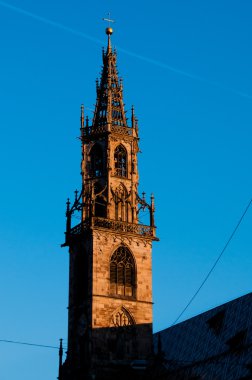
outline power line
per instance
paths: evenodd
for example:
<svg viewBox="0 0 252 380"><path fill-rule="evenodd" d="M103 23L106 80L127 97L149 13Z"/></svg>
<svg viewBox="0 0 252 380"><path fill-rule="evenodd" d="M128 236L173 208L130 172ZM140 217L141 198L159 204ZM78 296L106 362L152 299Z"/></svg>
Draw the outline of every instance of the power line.
<svg viewBox="0 0 252 380"><path fill-rule="evenodd" d="M230 236L216 260L199 287L193 295L182 311L172 324L172 326L176 324L177 322L181 317L194 300L214 270L225 251L233 238L239 227L251 205L252 201L252 197L242 214L235 227ZM40 347L46 348L59 349L59 347L49 345L45 345L32 343L16 341L6 340L0 339L0 342L31 346Z"/></svg>
<svg viewBox="0 0 252 380"><path fill-rule="evenodd" d="M242 214L234 229L222 250L211 268L202 282L199 287L182 311L173 323L172 326L176 324L177 322L181 317L194 300L208 279L214 270L218 263L234 236L240 225L248 210L251 205L252 201L252 197Z"/></svg>
<svg viewBox="0 0 252 380"><path fill-rule="evenodd" d="M0 339L0 342L16 344L23 345L39 347L46 348L59 349L59 347L48 345L39 344L33 343L24 342L8 340Z"/></svg>

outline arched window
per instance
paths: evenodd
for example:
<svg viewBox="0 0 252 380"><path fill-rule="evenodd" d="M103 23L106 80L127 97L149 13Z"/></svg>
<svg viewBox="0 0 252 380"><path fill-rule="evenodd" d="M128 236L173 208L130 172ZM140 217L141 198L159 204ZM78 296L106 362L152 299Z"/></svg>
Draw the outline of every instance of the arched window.
<svg viewBox="0 0 252 380"><path fill-rule="evenodd" d="M118 176L123 177L127 177L127 152L125 148L121 145L119 145L115 150L114 156L115 168L115 174Z"/></svg>
<svg viewBox="0 0 252 380"><path fill-rule="evenodd" d="M110 290L112 294L127 296L131 297L135 295L135 288L136 274L135 265L133 257L128 248L121 246L114 252L111 258L110 263Z"/></svg>
<svg viewBox="0 0 252 380"><path fill-rule="evenodd" d="M98 177L102 176L103 172L103 155L102 148L99 146L101 145L95 144L91 151L90 157L91 155L91 176L94 177Z"/></svg>

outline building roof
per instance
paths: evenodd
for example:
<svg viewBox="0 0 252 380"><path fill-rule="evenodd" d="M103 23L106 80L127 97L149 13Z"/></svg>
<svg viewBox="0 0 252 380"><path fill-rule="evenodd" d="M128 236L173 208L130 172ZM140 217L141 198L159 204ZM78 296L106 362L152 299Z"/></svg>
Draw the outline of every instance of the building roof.
<svg viewBox="0 0 252 380"><path fill-rule="evenodd" d="M252 293L250 293L226 303L178 324L154 334L154 345L156 352L159 351L163 358L163 363L170 380L172 374L178 379L218 379L225 380L252 379Z"/></svg>

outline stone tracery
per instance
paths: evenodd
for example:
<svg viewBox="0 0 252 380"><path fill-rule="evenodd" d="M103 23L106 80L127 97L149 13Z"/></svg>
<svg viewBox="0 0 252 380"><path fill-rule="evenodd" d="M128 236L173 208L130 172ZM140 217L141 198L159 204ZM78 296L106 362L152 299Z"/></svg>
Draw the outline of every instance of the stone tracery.
<svg viewBox="0 0 252 380"><path fill-rule="evenodd" d="M120 309L115 311L112 316L111 319L111 326L116 327L120 327L134 325L134 321L130 314L125 307L121 307Z"/></svg>

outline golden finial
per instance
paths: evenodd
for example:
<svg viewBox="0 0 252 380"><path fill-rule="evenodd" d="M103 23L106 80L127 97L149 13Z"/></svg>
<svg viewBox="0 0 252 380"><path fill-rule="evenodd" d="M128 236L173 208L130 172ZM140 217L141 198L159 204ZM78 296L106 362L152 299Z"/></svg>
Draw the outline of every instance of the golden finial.
<svg viewBox="0 0 252 380"><path fill-rule="evenodd" d="M114 30L110 27L110 23L114 23L115 21L110 18L110 13L108 13L108 18L103 18L103 20L108 22L108 26L105 31L107 32L105 33L109 36L112 35L113 31Z"/></svg>
<svg viewBox="0 0 252 380"><path fill-rule="evenodd" d="M110 27L107 27L106 30L106 34L108 35L112 35L113 31L114 30Z"/></svg>

